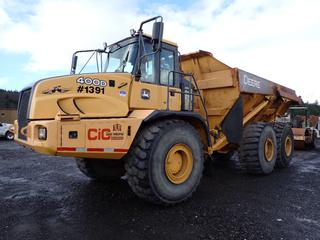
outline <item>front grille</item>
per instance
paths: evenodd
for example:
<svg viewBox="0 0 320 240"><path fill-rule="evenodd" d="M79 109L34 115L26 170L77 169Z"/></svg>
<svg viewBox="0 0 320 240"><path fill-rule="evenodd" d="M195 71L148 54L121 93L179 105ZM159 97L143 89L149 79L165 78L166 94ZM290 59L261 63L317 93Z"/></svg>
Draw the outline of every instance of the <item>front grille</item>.
<svg viewBox="0 0 320 240"><path fill-rule="evenodd" d="M19 124L18 133L18 138L23 140L27 140L27 138L25 135L21 134L21 129L27 126L28 122L28 109L30 98L31 92L31 88L21 91L19 100L18 109L18 126Z"/></svg>

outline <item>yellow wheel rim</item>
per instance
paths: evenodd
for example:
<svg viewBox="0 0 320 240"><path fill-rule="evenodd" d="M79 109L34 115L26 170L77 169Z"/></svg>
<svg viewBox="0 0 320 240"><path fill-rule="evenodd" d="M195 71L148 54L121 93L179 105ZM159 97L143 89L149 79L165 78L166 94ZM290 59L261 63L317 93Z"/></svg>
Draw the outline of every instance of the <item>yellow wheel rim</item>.
<svg viewBox="0 0 320 240"><path fill-rule="evenodd" d="M287 157L291 155L292 153L292 144L293 146L292 141L292 140L288 135L285 140L285 152Z"/></svg>
<svg viewBox="0 0 320 240"><path fill-rule="evenodd" d="M274 144L272 140L273 139L267 138L266 142L265 143L264 149L265 157L268 162L272 161L272 160L274 156Z"/></svg>
<svg viewBox="0 0 320 240"><path fill-rule="evenodd" d="M172 147L167 154L165 162L165 172L167 177L169 181L175 184L180 184L184 182L188 179L191 174L193 166L193 158L191 149L186 145L184 144L177 144L173 146Z"/></svg>

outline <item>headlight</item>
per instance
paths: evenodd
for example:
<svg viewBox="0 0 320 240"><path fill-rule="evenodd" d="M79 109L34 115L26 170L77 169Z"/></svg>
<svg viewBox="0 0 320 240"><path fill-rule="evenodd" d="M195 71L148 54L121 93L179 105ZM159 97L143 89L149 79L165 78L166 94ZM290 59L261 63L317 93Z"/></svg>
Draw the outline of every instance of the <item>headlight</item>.
<svg viewBox="0 0 320 240"><path fill-rule="evenodd" d="M41 140L46 140L47 138L47 129L44 127L39 127L38 132L38 139Z"/></svg>

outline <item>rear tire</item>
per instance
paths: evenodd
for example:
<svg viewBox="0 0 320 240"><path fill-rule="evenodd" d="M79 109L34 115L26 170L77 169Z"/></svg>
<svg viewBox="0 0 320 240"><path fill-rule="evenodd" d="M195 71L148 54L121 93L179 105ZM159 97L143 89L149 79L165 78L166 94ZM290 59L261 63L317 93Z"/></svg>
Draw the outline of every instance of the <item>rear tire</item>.
<svg viewBox="0 0 320 240"><path fill-rule="evenodd" d="M200 138L196 130L189 124L183 121L177 120L164 120L145 127L136 138L129 152L125 166L126 168L129 184L134 193L143 199L157 204L170 205L183 201L189 198L196 189L202 176L204 160L202 145Z"/></svg>
<svg viewBox="0 0 320 240"><path fill-rule="evenodd" d="M245 167L248 173L258 175L265 175L269 174L273 171L275 164L277 155L276 138L275 132L273 128L269 124L263 123L253 123L246 127L244 131L242 142L240 148L240 156L245 165Z"/></svg>
<svg viewBox="0 0 320 240"><path fill-rule="evenodd" d="M275 123L274 127L276 135L277 143L277 152L276 167L279 168L285 168L289 167L290 163L291 163L294 149L294 142L293 133L291 128L288 124L282 123Z"/></svg>
<svg viewBox="0 0 320 240"><path fill-rule="evenodd" d="M102 181L114 181L118 180L125 174L124 165L122 160L112 160L98 159L76 158L76 162L77 166L82 173L88 177L95 180Z"/></svg>
<svg viewBox="0 0 320 240"><path fill-rule="evenodd" d="M5 135L5 138L8 140L13 140L14 138L14 133L13 133L9 131L7 131Z"/></svg>

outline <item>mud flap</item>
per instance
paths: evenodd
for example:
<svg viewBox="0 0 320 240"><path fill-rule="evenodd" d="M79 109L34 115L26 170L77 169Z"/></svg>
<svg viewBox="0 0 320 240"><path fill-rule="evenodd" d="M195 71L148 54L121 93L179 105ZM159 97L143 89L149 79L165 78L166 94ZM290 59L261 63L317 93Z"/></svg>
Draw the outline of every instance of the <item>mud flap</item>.
<svg viewBox="0 0 320 240"><path fill-rule="evenodd" d="M225 118L222 123L222 131L226 136L229 143L235 144L239 144L242 138L243 132L243 100L241 96L240 96L229 112Z"/></svg>

